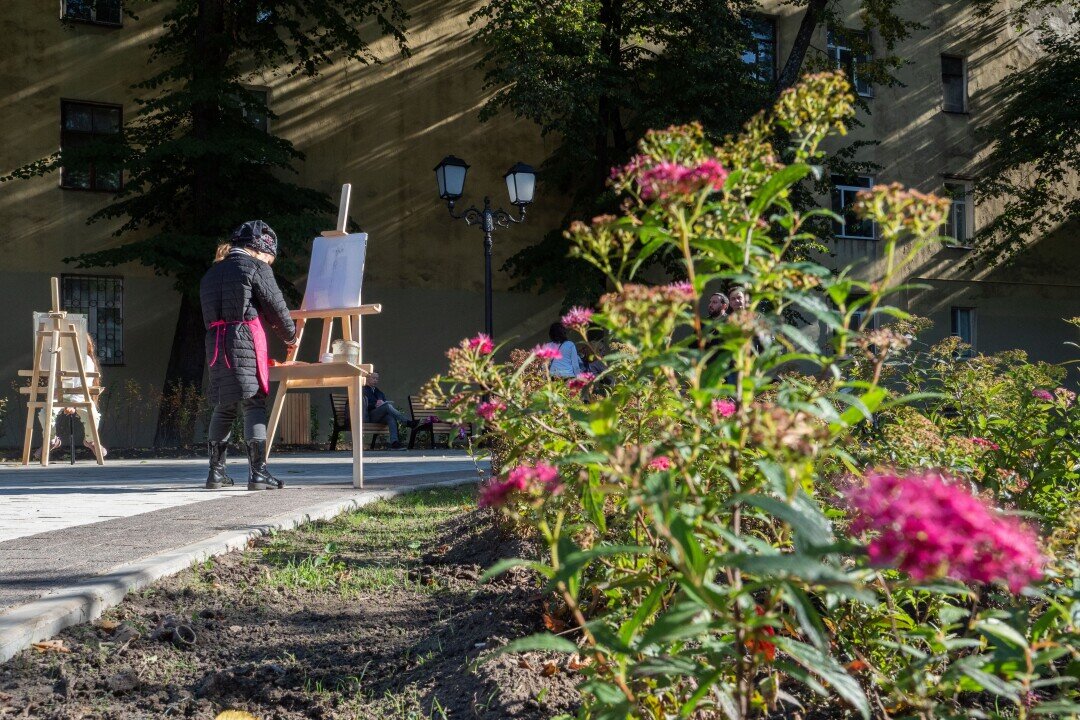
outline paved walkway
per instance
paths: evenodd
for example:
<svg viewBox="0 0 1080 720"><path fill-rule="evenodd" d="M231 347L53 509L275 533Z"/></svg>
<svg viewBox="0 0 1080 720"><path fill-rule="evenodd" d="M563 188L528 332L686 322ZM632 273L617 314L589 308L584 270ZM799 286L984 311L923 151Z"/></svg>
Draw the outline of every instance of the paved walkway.
<svg viewBox="0 0 1080 720"><path fill-rule="evenodd" d="M205 460L107 461L104 467L88 464L0 468L0 612L107 573L150 556L168 552L230 531L254 529L285 514L369 495L374 491L477 477L474 463L462 452L367 453L365 457L365 491L351 487L351 465L344 454L276 455L270 468L288 485L284 491L247 492L241 479L247 467L244 461L228 463L239 488L217 492L199 489L207 473Z"/></svg>

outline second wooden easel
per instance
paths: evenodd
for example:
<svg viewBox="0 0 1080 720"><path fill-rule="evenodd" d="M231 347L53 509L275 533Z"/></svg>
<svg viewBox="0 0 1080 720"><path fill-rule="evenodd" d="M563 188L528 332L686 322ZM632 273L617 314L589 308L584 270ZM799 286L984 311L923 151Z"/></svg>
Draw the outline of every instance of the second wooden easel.
<svg viewBox="0 0 1080 720"><path fill-rule="evenodd" d="M279 382L267 428L267 455L269 455L283 408L286 394L289 390L342 387L347 388L350 410L350 420L353 439L353 486L363 488L362 391L366 376L373 371L373 365L340 361L325 363L296 363L303 333L307 320L317 318L323 320L321 341L318 350L318 358L330 352L335 319L341 324L343 339L361 342L361 316L381 313L382 307L378 304L359 304L355 307L320 309L308 309L306 300L301 310L290 312L296 323L296 344L288 351L285 364L270 368L270 380ZM342 188L337 228L320 234L325 238L342 238L348 235L346 230L351 189L347 183Z"/></svg>
<svg viewBox="0 0 1080 720"><path fill-rule="evenodd" d="M30 378L29 387L20 388L20 393L28 395L27 414L23 446L22 465L29 465L32 445L34 420L38 410L44 409L46 421L43 425L41 465L48 466L50 448L54 431L54 409L84 410L87 428L93 440L93 451L98 465L104 465L104 460L95 410L95 396L101 389L91 386L91 379L99 377L98 372L87 372L85 365L85 350L81 345L75 325L69 322L66 312L61 309L58 277L52 277L51 282L52 308L43 327L38 327L35 332L35 349L32 370L19 371L20 376ZM65 349L70 349L74 360L75 368L64 367ZM76 387L65 387L64 379L76 379Z"/></svg>

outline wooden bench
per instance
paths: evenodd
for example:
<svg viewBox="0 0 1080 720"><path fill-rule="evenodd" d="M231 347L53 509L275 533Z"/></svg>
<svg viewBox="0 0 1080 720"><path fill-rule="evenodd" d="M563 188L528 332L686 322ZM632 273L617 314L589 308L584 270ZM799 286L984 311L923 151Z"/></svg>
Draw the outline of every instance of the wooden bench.
<svg viewBox="0 0 1080 720"><path fill-rule="evenodd" d="M333 411L333 420L330 444L330 450L336 451L341 432L351 432L351 425L347 395L331 393L330 397ZM370 449L374 450L377 437L381 435L389 435L389 427L384 424L370 422L365 420L363 424L363 435L371 435Z"/></svg>
<svg viewBox="0 0 1080 720"><path fill-rule="evenodd" d="M442 419L450 413L449 407L445 406L424 405L417 397L410 395L408 399L411 417L415 426L411 434L408 448L413 449L417 435L422 431L427 432L431 439L431 448L435 447L435 433L447 433L447 448L451 445L455 436L459 433L459 427ZM464 426L466 435L471 436L473 432L473 424L469 423Z"/></svg>

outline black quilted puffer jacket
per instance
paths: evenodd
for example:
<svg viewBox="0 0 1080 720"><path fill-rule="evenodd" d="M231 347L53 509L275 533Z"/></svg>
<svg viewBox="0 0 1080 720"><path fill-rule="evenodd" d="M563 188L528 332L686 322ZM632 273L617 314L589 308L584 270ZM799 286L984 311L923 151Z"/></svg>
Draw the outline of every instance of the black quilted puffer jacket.
<svg viewBox="0 0 1080 720"><path fill-rule="evenodd" d="M271 330L287 343L295 337L295 326L269 265L239 250L234 250L223 260L214 264L201 280L200 294L203 317L207 330L205 341L206 362L209 367L215 355L218 330L209 326L219 320L230 323L225 327L217 361L209 370L209 400L215 404L228 404L255 396L259 391L254 344L250 328L237 322L260 317L268 336Z"/></svg>

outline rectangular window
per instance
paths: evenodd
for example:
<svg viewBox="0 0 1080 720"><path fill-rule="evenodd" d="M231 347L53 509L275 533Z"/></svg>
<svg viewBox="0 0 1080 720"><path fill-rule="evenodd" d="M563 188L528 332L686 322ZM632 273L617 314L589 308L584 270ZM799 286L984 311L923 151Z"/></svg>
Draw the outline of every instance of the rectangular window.
<svg viewBox="0 0 1080 720"><path fill-rule="evenodd" d="M122 25L122 0L62 0L61 4L62 10L62 18L66 19L105 25L118 26Z"/></svg>
<svg viewBox="0 0 1080 720"><path fill-rule="evenodd" d="M857 218L852 210L858 192L873 187L873 178L869 176L850 176L832 175L832 208L835 213L840 216L841 220L833 222L835 236L843 238L875 240L875 226L872 220Z"/></svg>
<svg viewBox="0 0 1080 720"><path fill-rule="evenodd" d="M777 71L776 66L777 26L775 18L759 15L746 16L743 21L750 33L751 39L749 46L742 52L742 61L753 68L752 73L759 80L770 84L775 83Z"/></svg>
<svg viewBox="0 0 1080 720"><path fill-rule="evenodd" d="M941 66L943 97L942 111L954 113L965 113L967 109L967 77L965 60L960 57L941 55Z"/></svg>
<svg viewBox="0 0 1080 720"><path fill-rule="evenodd" d="M102 365L124 365L123 324L123 278L111 276L73 275L62 275L61 280L61 301L64 310L86 315L88 331L94 342L98 358Z"/></svg>
<svg viewBox="0 0 1080 720"><path fill-rule="evenodd" d="M870 36L868 32L846 29L839 31L829 29L827 35L827 53L830 60L837 69L845 69L854 88L860 96L869 98L873 97L873 86L860 70L860 65L864 65L872 60Z"/></svg>
<svg viewBox="0 0 1080 720"><path fill-rule="evenodd" d="M122 106L110 105L61 100L61 150L67 150L86 145L107 136L120 134L122 124ZM112 192L121 189L122 173L120 168L98 166L93 163L75 164L70 163L61 169L61 186L65 188Z"/></svg>
<svg viewBox="0 0 1080 720"><path fill-rule="evenodd" d="M968 307L954 307L951 308L951 335L958 338L964 343L974 349L976 342L976 308Z"/></svg>
<svg viewBox="0 0 1080 720"><path fill-rule="evenodd" d="M265 133L268 132L268 115L269 95L268 90L248 88L247 92L255 103L256 107L249 105L244 105L241 110L243 117Z"/></svg>
<svg viewBox="0 0 1080 720"><path fill-rule="evenodd" d="M958 245L969 248L974 231L974 206L971 193L971 183L964 181L951 181L944 184L945 195L951 200L945 228L943 234L955 240Z"/></svg>
<svg viewBox="0 0 1080 720"><path fill-rule="evenodd" d="M863 324L867 320L868 308L868 304L864 304L852 313L851 330L857 330L861 328ZM869 322L865 329L868 330L876 329L878 325L878 314L869 317ZM849 305L858 300L864 299L866 295L853 295L849 297Z"/></svg>

